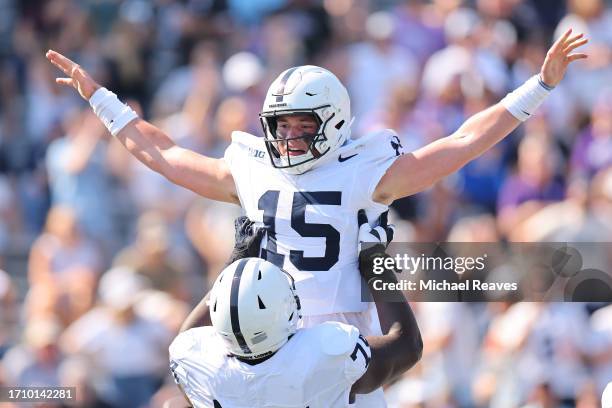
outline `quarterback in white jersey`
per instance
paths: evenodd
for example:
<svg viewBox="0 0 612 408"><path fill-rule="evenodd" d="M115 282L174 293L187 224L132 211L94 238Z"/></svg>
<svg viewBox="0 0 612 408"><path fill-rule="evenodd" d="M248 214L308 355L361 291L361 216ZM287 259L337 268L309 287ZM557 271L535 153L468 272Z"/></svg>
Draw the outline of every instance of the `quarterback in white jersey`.
<svg viewBox="0 0 612 408"><path fill-rule="evenodd" d="M241 203L249 219L263 224L268 232L262 243L261 257L291 273L295 279L305 316L364 311L368 304L361 302L360 276L358 271L356 242L358 227L355 221L355 215L360 208L367 209L368 218L376 219L388 206L372 201L372 192L388 168L402 152L397 135L390 131L381 131L354 141L350 140L335 153L320 159L316 167L305 173L296 175L278 170L270 164L269 153L263 139L243 132L234 132L231 144L225 154L225 160L231 171Z"/></svg>

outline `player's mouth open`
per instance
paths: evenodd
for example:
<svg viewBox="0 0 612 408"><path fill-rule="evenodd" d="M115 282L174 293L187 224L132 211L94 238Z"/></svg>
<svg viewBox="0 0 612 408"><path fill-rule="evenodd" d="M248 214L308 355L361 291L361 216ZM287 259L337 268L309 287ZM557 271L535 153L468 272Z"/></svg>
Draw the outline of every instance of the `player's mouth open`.
<svg viewBox="0 0 612 408"><path fill-rule="evenodd" d="M298 156L306 153L306 151L305 150L297 149L292 149L290 148L288 152L288 155L291 156Z"/></svg>
<svg viewBox="0 0 612 408"><path fill-rule="evenodd" d="M292 141L279 143L279 151L283 156L287 155L291 157L298 156L302 155L306 153L308 149L308 144L301 140L290 140Z"/></svg>

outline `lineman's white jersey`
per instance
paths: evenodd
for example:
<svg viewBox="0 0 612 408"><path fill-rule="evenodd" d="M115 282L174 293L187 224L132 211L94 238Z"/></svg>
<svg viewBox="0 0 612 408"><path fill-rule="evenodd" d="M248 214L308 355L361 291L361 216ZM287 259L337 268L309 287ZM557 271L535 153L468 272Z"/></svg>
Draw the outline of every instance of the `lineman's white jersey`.
<svg viewBox="0 0 612 408"><path fill-rule="evenodd" d="M230 356L222 340L211 326L196 328L179 334L170 347L170 365L174 378L195 407L216 408L282 408L337 408L349 406L349 394L352 384L364 374L371 358L371 349L356 327L336 322L327 322L311 328L298 330L293 337L270 358L257 365L250 365Z"/></svg>
<svg viewBox="0 0 612 408"><path fill-rule="evenodd" d="M241 204L250 219L264 224L269 230L263 241L261 257L277 265L294 276L304 316L364 311L368 305L362 302L357 252L358 232L357 211L364 207L369 219L375 220L388 206L373 201L371 197L380 180L389 167L402 152L398 136L391 129L370 133L359 139L350 141L333 153L325 155L314 168L301 175L292 175L272 166L263 139L243 132L233 132L231 145L227 148L224 158L232 173Z"/></svg>

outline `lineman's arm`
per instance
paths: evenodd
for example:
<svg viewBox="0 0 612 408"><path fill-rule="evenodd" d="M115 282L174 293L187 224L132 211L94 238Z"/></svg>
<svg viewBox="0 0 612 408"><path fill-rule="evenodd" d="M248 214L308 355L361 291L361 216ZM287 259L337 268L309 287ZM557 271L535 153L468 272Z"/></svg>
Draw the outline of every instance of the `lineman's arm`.
<svg viewBox="0 0 612 408"><path fill-rule="evenodd" d="M469 118L454 134L438 140L411 153L399 157L390 167L377 186L372 197L377 202L388 204L397 199L417 193L428 188L443 178L455 172L474 159L478 157L513 131L521 122L506 109L502 103L497 104ZM570 37L571 29L554 43L548 52L540 73L543 82L552 87L556 86L562 79L570 62L588 57L583 53L570 54L574 49L586 43L587 39L582 39L582 34Z"/></svg>
<svg viewBox="0 0 612 408"><path fill-rule="evenodd" d="M351 395L358 393L369 393L381 386L391 381L409 369L421 359L423 343L416 319L402 292L391 293L388 289L384 294L380 291L373 290L369 284L381 324L382 336L366 336L372 356L366 372L353 385L351 389ZM358 219L360 227L359 238L361 244L370 243L360 247L360 272L366 281L371 283L373 279L380 279L390 282L396 281L395 272L388 270L380 275L373 275L373 259L378 256L385 256L385 246L392 240L393 228L386 225L386 215L382 215L383 225L372 230L367 223L364 210L359 210ZM376 234L370 233L376 229ZM391 296L394 301L389 302ZM378 239L378 244L373 245Z"/></svg>
<svg viewBox="0 0 612 408"><path fill-rule="evenodd" d="M202 196L215 200L235 203L239 202L233 178L227 164L223 160L210 158L177 146L164 132L142 119L136 118L124 127L116 136L132 155L151 169L161 174L174 183L187 188ZM88 73L77 64L59 53L49 50L46 55L47 59L66 74L68 78L57 78L56 83L74 87L87 102L91 97L101 86L92 79Z"/></svg>
<svg viewBox="0 0 612 408"><path fill-rule="evenodd" d="M210 309L208 305L208 302L210 298L210 290L199 303L195 307L186 318L181 326L180 331L181 333L196 327L208 326L212 325L210 314Z"/></svg>
<svg viewBox="0 0 612 408"><path fill-rule="evenodd" d="M379 291L372 291L384 336L367 336L366 339L370 346L372 357L366 372L351 388L351 394L369 393L382 386L394 380L417 363L422 356L423 344L419 328L411 308L404 298L404 302L389 302ZM403 296L402 292L398 293Z"/></svg>

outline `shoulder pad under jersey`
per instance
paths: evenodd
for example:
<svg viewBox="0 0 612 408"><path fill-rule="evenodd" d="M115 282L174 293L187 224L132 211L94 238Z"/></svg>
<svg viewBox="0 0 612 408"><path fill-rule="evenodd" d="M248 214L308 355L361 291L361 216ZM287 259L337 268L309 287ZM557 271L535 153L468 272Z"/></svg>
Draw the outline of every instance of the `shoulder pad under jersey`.
<svg viewBox="0 0 612 408"><path fill-rule="evenodd" d="M199 347L199 344L206 344L211 345L215 343L214 338L215 334L213 326L206 326L204 327L199 327L190 329L178 334L169 347L169 354L171 358L178 359L187 356Z"/></svg>
<svg viewBox="0 0 612 408"><path fill-rule="evenodd" d="M231 137L232 141L225 153L225 159L230 166L234 163L238 163L238 160L254 159L262 161L265 160L269 160L266 155L268 155L263 138L241 131L233 131Z"/></svg>
<svg viewBox="0 0 612 408"><path fill-rule="evenodd" d="M322 350L326 355L341 355L351 353L355 346L355 343L359 335L359 332L357 328L353 326L338 322L333 322L329 321L318 325L313 328L314 333L317 337Z"/></svg>
<svg viewBox="0 0 612 408"><path fill-rule="evenodd" d="M353 140L346 145L341 147L338 152L345 157L351 154L357 153L362 156L359 161L366 161L375 160L373 161L386 160L399 156L404 153L400 140L396 132L391 129L384 129L368 133L359 139Z"/></svg>

